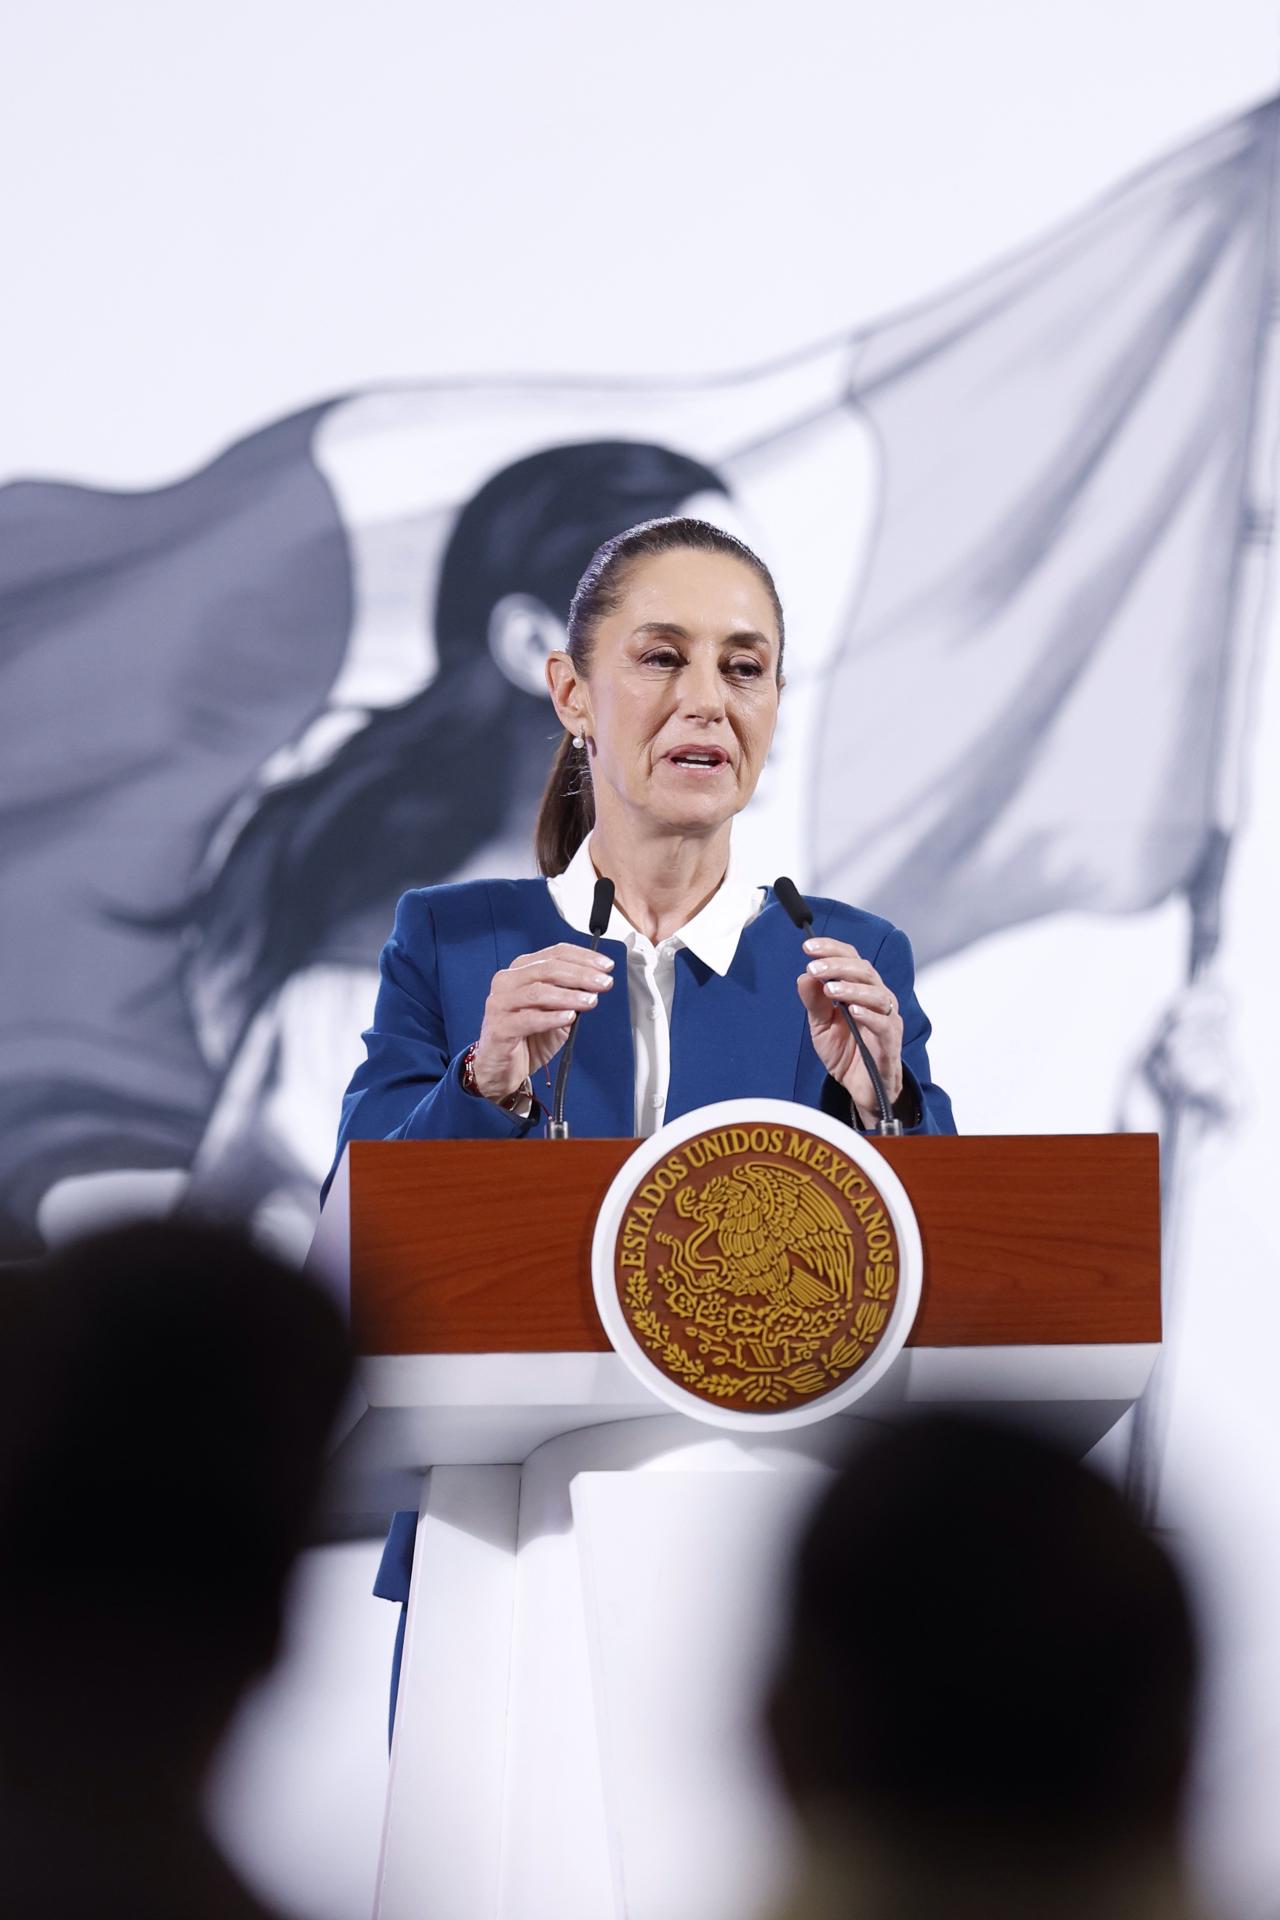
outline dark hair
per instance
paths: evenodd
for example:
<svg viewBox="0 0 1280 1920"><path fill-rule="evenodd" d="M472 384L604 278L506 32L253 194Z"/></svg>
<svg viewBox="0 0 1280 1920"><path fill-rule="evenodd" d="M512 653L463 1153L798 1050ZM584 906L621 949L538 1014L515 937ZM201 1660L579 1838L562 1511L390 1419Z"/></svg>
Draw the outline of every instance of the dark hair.
<svg viewBox="0 0 1280 1920"><path fill-rule="evenodd" d="M543 780L539 759L556 727L550 702L517 689L494 662L488 643L489 620L496 603L509 593L528 593L566 621L584 564L607 531L642 516L668 512L697 493L725 491L715 472L682 454L644 442L602 441L545 448L493 474L459 512L443 557L433 613L439 670L424 692L394 710L374 715L326 764L298 780L262 794L193 914L201 936L191 953L185 983L207 1046L212 1035L217 1060L230 1059L255 1012L290 975L319 958L374 963L401 892L447 878L499 829L513 804L534 807ZM519 791L521 762L530 762L528 795Z"/></svg>
<svg viewBox="0 0 1280 1920"><path fill-rule="evenodd" d="M632 526L603 543L594 553L573 594L567 625L569 655L580 674L588 675L598 624L620 605L631 567L637 562L674 551L691 550L721 554L742 561L754 570L770 597L780 639L777 669L780 678L785 637L783 610L770 570L746 543L710 522L682 516L654 519ZM540 806L535 833L535 851L539 870L548 877L562 873L594 824L595 806L585 756L576 752L572 736L566 733L558 746Z"/></svg>
<svg viewBox="0 0 1280 1920"><path fill-rule="evenodd" d="M97 1234L28 1269L0 1269L0 1692L40 1717L85 1691L166 1730L176 1749L221 1711L275 1652L286 1576L310 1532L327 1443L350 1374L346 1333L336 1307L312 1282L227 1229L154 1222Z"/></svg>
<svg viewBox="0 0 1280 1920"><path fill-rule="evenodd" d="M771 1728L788 1785L799 1804L859 1814L897 1846L926 1847L930 1836L958 1855L967 1844L1025 1849L1031 1858L1065 1842L1069 1848L1150 1843L1175 1831L1190 1756L1197 1663L1195 1634L1181 1578L1164 1550L1142 1527L1118 1491L1047 1442L1010 1428L940 1414L871 1433L824 1495L808 1525L795 1568L790 1623L772 1695Z"/></svg>

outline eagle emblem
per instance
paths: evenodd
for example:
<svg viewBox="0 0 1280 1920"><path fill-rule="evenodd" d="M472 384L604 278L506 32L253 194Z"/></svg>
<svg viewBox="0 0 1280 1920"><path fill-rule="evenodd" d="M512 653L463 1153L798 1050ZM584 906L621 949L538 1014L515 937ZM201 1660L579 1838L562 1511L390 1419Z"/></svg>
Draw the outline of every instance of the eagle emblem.
<svg viewBox="0 0 1280 1920"><path fill-rule="evenodd" d="M809 1169L755 1156L721 1166L697 1186L690 1180L673 1191L654 1225L651 1244L656 1268L626 1275L622 1301L636 1335L671 1376L701 1395L760 1410L793 1405L835 1387L867 1355L887 1320L895 1278L892 1266L869 1266L858 1241L856 1216Z"/></svg>

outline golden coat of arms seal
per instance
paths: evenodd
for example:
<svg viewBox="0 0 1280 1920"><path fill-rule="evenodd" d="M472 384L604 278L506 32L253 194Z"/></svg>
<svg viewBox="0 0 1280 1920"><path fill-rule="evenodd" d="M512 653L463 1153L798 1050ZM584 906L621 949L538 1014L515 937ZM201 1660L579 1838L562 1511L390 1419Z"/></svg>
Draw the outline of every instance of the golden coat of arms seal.
<svg viewBox="0 0 1280 1920"><path fill-rule="evenodd" d="M901 1185L875 1150L825 1117L787 1103L738 1101L686 1116L645 1144L622 1170L601 1213L609 1244L597 1247L597 1300L615 1345L668 1401L688 1397L738 1425L744 1415L788 1425L833 1412L888 1339L895 1353L909 1330L919 1292L919 1240Z"/></svg>

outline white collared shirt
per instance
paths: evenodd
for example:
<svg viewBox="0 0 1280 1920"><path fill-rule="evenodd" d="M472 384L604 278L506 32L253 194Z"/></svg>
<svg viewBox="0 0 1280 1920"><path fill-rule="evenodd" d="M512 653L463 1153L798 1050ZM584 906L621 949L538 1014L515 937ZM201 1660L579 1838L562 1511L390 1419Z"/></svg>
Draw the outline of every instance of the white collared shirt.
<svg viewBox="0 0 1280 1920"><path fill-rule="evenodd" d="M615 903L604 937L627 946L627 981L635 1063L634 1132L641 1138L653 1133L663 1124L670 1080L671 1018L674 994L676 952L684 946L716 974L724 976L732 963L741 934L763 908L764 889L748 882L731 855L725 878L707 904L682 927L656 945L629 923ZM563 918L579 932L588 932L597 873L591 857L589 835L562 874L547 881L551 898Z"/></svg>

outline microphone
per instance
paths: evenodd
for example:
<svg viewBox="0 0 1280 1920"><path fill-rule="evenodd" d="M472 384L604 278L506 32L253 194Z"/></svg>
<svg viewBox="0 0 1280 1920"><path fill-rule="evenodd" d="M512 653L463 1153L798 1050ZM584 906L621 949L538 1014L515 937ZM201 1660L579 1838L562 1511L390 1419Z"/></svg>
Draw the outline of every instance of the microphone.
<svg viewBox="0 0 1280 1920"><path fill-rule="evenodd" d="M594 889L592 906L589 922L589 930L593 937L592 951L596 951L600 940L606 931L613 907L615 894L614 882L606 878L597 878Z"/></svg>
<svg viewBox="0 0 1280 1920"><path fill-rule="evenodd" d="M882 1136L903 1134L902 1124L894 1116L881 1075L859 1028L846 1003L836 1002L853 1036L862 1063L871 1082L879 1111L879 1122L874 1131ZM806 934L813 926L812 911L790 878L781 875L774 883L775 896L797 928Z"/></svg>
<svg viewBox="0 0 1280 1920"><path fill-rule="evenodd" d="M561 1054L555 1083L552 1115L547 1124L547 1138L552 1139L569 1139L569 1129L564 1117L566 1087L579 1022L575 1019ZM615 895L614 883L606 878L597 878L595 885L588 929L592 936L591 951L596 952L609 923Z"/></svg>

